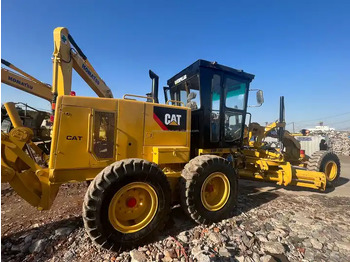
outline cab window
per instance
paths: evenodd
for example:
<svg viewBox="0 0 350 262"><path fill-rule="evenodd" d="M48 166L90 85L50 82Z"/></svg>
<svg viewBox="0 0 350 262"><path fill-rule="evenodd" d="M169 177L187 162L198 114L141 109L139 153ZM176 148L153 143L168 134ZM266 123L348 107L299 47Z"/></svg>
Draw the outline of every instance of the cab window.
<svg viewBox="0 0 350 262"><path fill-rule="evenodd" d="M114 142L115 134L115 113L107 112L103 112L95 111L94 116L94 123L93 146L93 150L96 157L101 158L113 158L114 154L114 148L115 140Z"/></svg>
<svg viewBox="0 0 350 262"><path fill-rule="evenodd" d="M185 107L187 103L187 91L185 90L180 90L180 101L184 103L183 104Z"/></svg>
<svg viewBox="0 0 350 262"><path fill-rule="evenodd" d="M224 85L225 99L225 106L228 108L243 110L245 105L246 84L238 81L230 77L226 77Z"/></svg>
<svg viewBox="0 0 350 262"><path fill-rule="evenodd" d="M200 98L199 77L198 75L195 75L190 78L183 81L178 84L176 90L177 90L175 94L175 99L182 102L184 106L191 108L192 110L196 110L200 108L201 107Z"/></svg>

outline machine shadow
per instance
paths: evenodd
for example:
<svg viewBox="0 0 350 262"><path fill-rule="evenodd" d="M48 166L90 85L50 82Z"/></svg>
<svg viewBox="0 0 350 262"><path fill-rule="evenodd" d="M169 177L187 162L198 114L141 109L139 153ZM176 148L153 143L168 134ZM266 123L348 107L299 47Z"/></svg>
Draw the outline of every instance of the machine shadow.
<svg viewBox="0 0 350 262"><path fill-rule="evenodd" d="M239 182L239 191L237 205L233 217L238 216L243 213L245 213L252 209L256 208L277 198L280 194L273 192L262 192L254 186L248 185L242 185ZM181 232L186 230L190 230L198 225L186 215L180 205L178 205L173 208L168 222L166 228L158 238L158 241L166 238L170 236L177 236Z"/></svg>
<svg viewBox="0 0 350 262"><path fill-rule="evenodd" d="M45 235L46 233L50 235L52 235L52 234L55 230L56 229L64 227L71 227L78 228L83 226L83 221L81 216L76 216L78 217L74 217L61 220L50 223L45 224L35 228L32 228L4 236L1 237L1 241L12 239L23 239L23 236L25 236L29 235L33 233L39 233Z"/></svg>
<svg viewBox="0 0 350 262"><path fill-rule="evenodd" d="M38 227L25 230L2 237L1 240L4 245L9 241L13 245L18 245L23 242L26 236L31 235L36 236L35 239L52 239L46 243L45 250L52 250L61 239L54 239L50 238L54 234L55 230L64 227L72 227L73 232L82 228L83 228L83 221L81 216L79 216L45 224ZM262 192L254 186L239 185L239 190L237 206L233 217L237 216L261 205L269 202L277 198L279 194L272 192ZM171 236L176 238L179 233L183 231L191 229L199 225L194 222L185 214L180 205L177 205L172 208L169 221L167 223L164 230L155 238L145 242L144 245L155 243L155 241L162 241ZM2 252L2 256L6 259L7 255ZM22 258L24 259L28 253L24 253ZM120 250L124 252L129 250ZM48 254L48 256L52 255L54 254ZM66 238L68 238L67 234Z"/></svg>
<svg viewBox="0 0 350 262"><path fill-rule="evenodd" d="M52 257L55 253L54 249L56 248L58 243L63 241L60 238L54 239L51 237L55 234L55 230L61 228L71 228L71 233L83 226L83 221L81 216L77 216L66 219L45 224L38 227L25 230L21 231L1 237L2 246L6 246L7 242L14 246L22 245L26 237L31 235L36 240L42 239L46 240L43 251L45 252L36 253L31 255L33 260L29 261L36 261L35 256L38 255L42 259L46 258L48 259ZM16 261L24 261L30 253L29 249L23 253L21 250L8 252L7 253L2 249L1 253L2 261L14 260L9 259L11 256L16 255ZM68 241L69 234L65 236Z"/></svg>

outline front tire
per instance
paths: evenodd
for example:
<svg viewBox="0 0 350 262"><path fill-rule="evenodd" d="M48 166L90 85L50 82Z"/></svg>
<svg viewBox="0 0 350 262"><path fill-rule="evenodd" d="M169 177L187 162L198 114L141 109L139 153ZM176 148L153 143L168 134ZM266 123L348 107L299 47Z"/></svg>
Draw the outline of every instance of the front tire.
<svg viewBox="0 0 350 262"><path fill-rule="evenodd" d="M83 218L86 231L94 243L110 250L118 251L135 247L156 235L164 226L167 220L170 211L171 191L167 178L157 165L141 159L127 159L115 163L107 167L99 173L91 183L85 196L83 207Z"/></svg>
<svg viewBox="0 0 350 262"><path fill-rule="evenodd" d="M203 155L192 159L185 167L182 173L180 188L180 194L181 204L185 212L196 222L200 224L207 224L220 221L233 215L237 200L237 176L235 171L231 164L225 159L221 157L213 155Z"/></svg>

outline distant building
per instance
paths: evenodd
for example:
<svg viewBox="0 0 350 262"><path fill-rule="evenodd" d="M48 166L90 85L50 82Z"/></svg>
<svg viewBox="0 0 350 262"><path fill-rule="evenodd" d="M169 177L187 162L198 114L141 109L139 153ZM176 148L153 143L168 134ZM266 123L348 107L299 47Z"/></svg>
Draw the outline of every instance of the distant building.
<svg viewBox="0 0 350 262"><path fill-rule="evenodd" d="M311 132L309 133L326 133L331 131L335 131L335 129L328 126L318 125L320 126L316 126L313 128L309 128L307 129Z"/></svg>

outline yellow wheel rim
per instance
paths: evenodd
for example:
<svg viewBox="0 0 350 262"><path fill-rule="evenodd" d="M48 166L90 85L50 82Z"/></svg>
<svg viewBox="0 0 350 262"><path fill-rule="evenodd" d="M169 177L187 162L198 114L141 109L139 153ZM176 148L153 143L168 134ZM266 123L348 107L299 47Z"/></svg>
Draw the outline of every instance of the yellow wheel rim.
<svg viewBox="0 0 350 262"><path fill-rule="evenodd" d="M204 182L201 188L201 200L205 208L210 211L215 211L219 210L224 207L230 195L230 184L228 178L222 172L216 172L209 175Z"/></svg>
<svg viewBox="0 0 350 262"><path fill-rule="evenodd" d="M152 220L157 212L158 204L158 197L153 187L146 183L142 182L133 182L119 189L113 197L109 205L108 214L110 222L115 229L123 233L131 233L139 231L148 225Z"/></svg>
<svg viewBox="0 0 350 262"><path fill-rule="evenodd" d="M333 161L329 161L325 166L325 171L324 171L328 180L328 181L332 181L336 178L338 170L337 164Z"/></svg>

